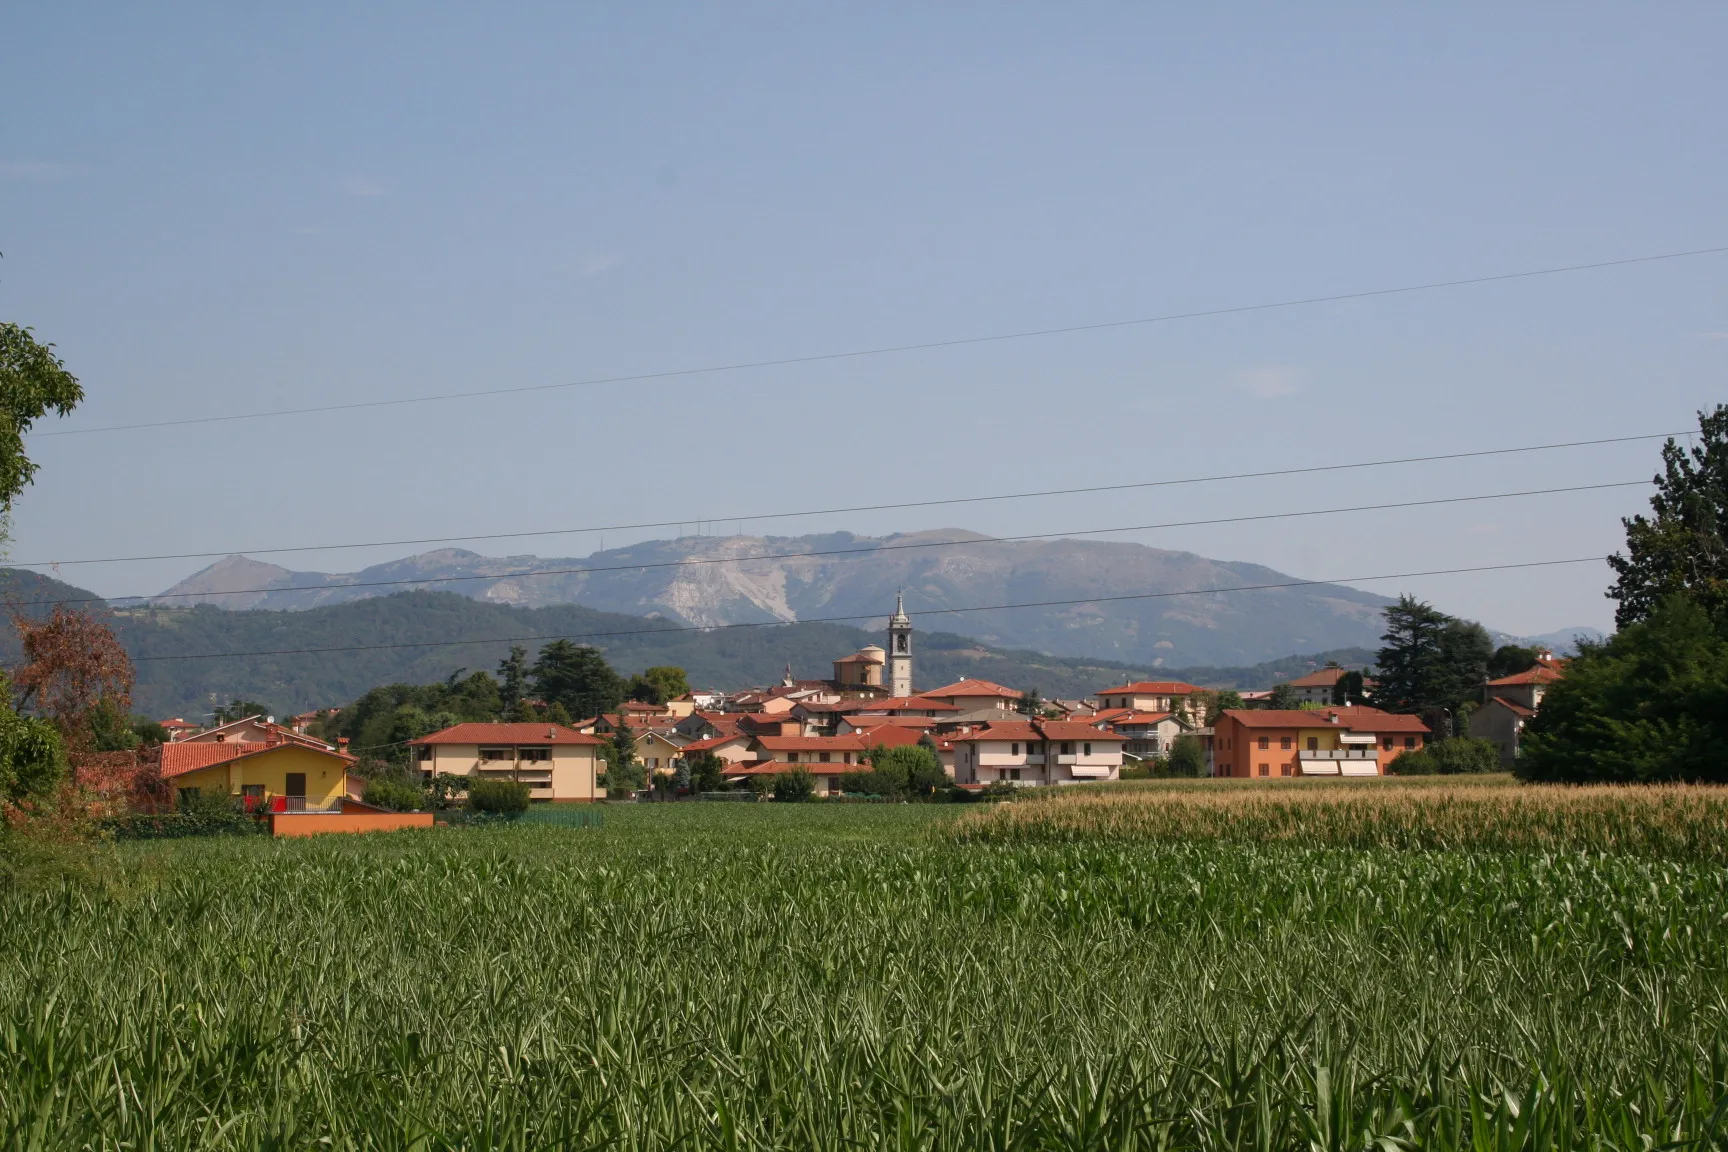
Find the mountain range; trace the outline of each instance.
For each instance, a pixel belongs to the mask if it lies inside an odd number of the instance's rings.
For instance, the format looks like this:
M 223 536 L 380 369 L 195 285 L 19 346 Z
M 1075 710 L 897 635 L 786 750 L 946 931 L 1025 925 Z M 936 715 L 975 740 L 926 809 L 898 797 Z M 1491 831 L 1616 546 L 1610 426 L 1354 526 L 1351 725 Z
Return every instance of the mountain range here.
M 839 533 L 799 536 L 695 536 L 649 541 L 576 558 L 489 557 L 461 549 L 439 549 L 350 573 L 295 571 L 236 555 L 217 561 L 151 600 L 157 606 L 213 605 L 225 609 L 305 611 L 413 589 L 449 591 L 485 603 L 526 609 L 570 605 L 699 627 L 837 618 L 875 629 L 903 590 L 908 611 L 921 630 L 957 626 L 984 644 L 1145 667 L 1250 665 L 1299 652 L 1378 646 L 1386 597 L 1335 584 L 1307 584 L 1267 567 L 1130 543 L 1083 540 L 1000 540 L 957 528 L 878 537 Z M 1003 604 L 1040 606 L 1033 610 L 954 611 Z
M 152 716 L 207 717 L 213 703 L 237 697 L 263 702 L 281 714 L 347 703 L 374 686 L 392 682 L 431 683 L 466 669 L 494 669 L 515 641 L 534 653 L 545 639 L 562 636 L 599 647 L 614 667 L 627 674 L 658 664 L 682 665 L 697 686 L 731 689 L 777 682 L 789 665 L 796 677 L 828 676 L 832 660 L 884 639 L 881 633 L 840 624 L 815 622 L 703 630 L 683 627 L 669 620 L 602 612 L 573 604 L 521 609 L 441 592 L 414 591 L 291 612 L 273 610 L 84 605 L 104 616 L 136 663 L 135 711 Z M 1120 662 L 1011 650 L 943 631 L 919 631 L 915 639 L 915 678 L 921 688 L 975 676 L 1054 697 L 1081 697 L 1114 682 L 1147 677 L 1152 669 Z M 1332 660 L 1361 667 L 1374 658 L 1369 649 L 1347 648 L 1246 666 L 1167 669 L 1158 674 L 1221 687 L 1264 688 Z M 89 600 L 93 594 L 36 573 L 0 568 L 0 597 L 36 616 L 47 614 L 46 600 Z M 17 663 L 20 647 L 12 628 L 0 626 L 0 664 Z

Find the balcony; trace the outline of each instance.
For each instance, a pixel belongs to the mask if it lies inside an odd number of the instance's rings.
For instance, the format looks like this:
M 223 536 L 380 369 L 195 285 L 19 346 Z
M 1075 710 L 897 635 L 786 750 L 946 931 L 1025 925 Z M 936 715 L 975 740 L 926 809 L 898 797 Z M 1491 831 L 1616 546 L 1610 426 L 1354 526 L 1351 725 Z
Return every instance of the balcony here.
M 1347 748 L 1334 750 L 1302 750 L 1299 754 L 1300 773 L 1305 776 L 1375 776 L 1380 775 L 1376 749 L 1366 748 Z

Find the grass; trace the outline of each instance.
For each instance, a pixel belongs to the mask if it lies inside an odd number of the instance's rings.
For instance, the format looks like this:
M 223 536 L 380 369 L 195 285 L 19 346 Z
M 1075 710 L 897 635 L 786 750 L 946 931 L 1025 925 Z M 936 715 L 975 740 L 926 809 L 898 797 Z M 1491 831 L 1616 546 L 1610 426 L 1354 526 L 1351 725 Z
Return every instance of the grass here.
M 1164 781 L 1076 790 L 1021 803 L 974 810 L 954 827 L 957 838 L 979 843 L 1200 841 L 1453 851 L 1604 852 L 1650 858 L 1728 865 L 1728 790 L 1707 786 L 1530 786 L 1499 775 L 1344 781 Z
M 205 840 L 119 846 L 115 858 L 138 883 L 107 887 L 68 883 L 0 896 L 0 1148 L 208 1148 L 1361 1149 L 1722 1147 L 1728 1095 L 1728 872 L 1713 864 L 1619 854 L 1426 852 L 1104 836 L 977 837 L 977 824 L 1093 799 L 1079 796 L 1013 806 L 1004 818 L 931 805 L 607 805 L 602 829 L 528 826 L 286 841 Z

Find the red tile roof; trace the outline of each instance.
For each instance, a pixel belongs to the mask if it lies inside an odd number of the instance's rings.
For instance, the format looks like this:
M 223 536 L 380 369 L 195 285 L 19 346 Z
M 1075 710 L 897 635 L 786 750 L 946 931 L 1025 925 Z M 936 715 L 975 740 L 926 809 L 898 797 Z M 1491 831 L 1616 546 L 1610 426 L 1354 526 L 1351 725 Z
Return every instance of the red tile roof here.
M 162 746 L 161 775 L 168 778 L 287 747 L 322 754 L 349 764 L 355 762 L 355 757 L 331 750 L 322 745 L 311 745 L 298 741 L 280 741 L 276 742 L 245 742 L 201 743 L 179 742 Z
M 1185 682 L 1175 681 L 1140 681 L 1097 690 L 1094 696 L 1117 695 L 1144 695 L 1149 694 L 1172 695 L 1185 695 L 1200 691 L 1199 687 Z
M 1288 682 L 1290 686 L 1300 688 L 1311 687 L 1318 688 L 1335 686 L 1337 682 L 1348 670 L 1341 667 L 1326 667 L 1315 671 Z
M 1550 665 L 1538 664 L 1523 672 L 1489 681 L 1487 686 L 1513 686 L 1531 684 L 1550 684 L 1564 678 L 1563 669 Z
M 683 746 L 683 752 L 695 752 L 708 751 L 723 745 L 731 741 L 746 741 L 750 738 L 738 732 L 731 732 L 700 740 L 691 742 Z
M 764 735 L 756 738 L 756 744 L 765 750 L 772 752 L 813 751 L 855 752 L 864 750 L 869 746 L 860 734 L 851 734 L 843 736 L 823 737 Z
M 971 733 L 957 734 L 951 737 L 953 743 L 987 741 L 1035 741 L 1046 740 L 1069 741 L 1125 741 L 1127 737 L 1096 728 L 1089 724 L 1071 721 L 1009 721 L 987 723 Z
M 958 706 L 926 696 L 911 696 L 907 697 L 888 697 L 867 700 L 847 701 L 833 707 L 840 710 L 872 713 L 898 710 L 909 711 L 959 711 Z
M 530 723 L 488 723 L 470 722 L 455 725 L 435 733 L 408 741 L 410 745 L 600 745 L 606 742 L 597 737 L 579 732 L 571 728 L 546 722 Z
M 1505 699 L 1497 697 L 1490 697 L 1484 707 L 1497 705 L 1506 709 L 1521 718 L 1528 719 L 1536 715 L 1535 710 Z
M 1307 710 L 1235 709 L 1226 710 L 1225 715 L 1251 728 L 1304 728 L 1311 729 L 1333 726 L 1343 729 L 1366 732 L 1428 733 L 1428 727 L 1417 716 L 1390 713 L 1366 706 L 1350 706 Z M 1333 715 L 1339 718 L 1335 726 L 1330 719 Z
M 1021 692 L 982 679 L 966 679 L 942 688 L 921 693 L 921 697 L 945 700 L 960 697 L 1001 697 L 1015 699 L 1023 698 Z
M 1173 718 L 1173 713 L 1125 709 L 1120 709 L 1108 714 L 1101 713 L 1092 718 L 1092 722 L 1106 722 L 1113 725 L 1146 725 L 1159 723 Z

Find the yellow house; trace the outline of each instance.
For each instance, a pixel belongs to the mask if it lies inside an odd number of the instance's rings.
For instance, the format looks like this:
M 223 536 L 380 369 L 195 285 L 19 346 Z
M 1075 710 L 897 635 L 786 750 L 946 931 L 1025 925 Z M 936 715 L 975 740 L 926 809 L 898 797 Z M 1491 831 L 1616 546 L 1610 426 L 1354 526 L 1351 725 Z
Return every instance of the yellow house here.
M 248 802 L 283 811 L 339 810 L 347 791 L 347 770 L 355 758 L 306 741 L 181 742 L 162 747 L 162 775 L 178 793 L 214 791 L 248 798 Z

